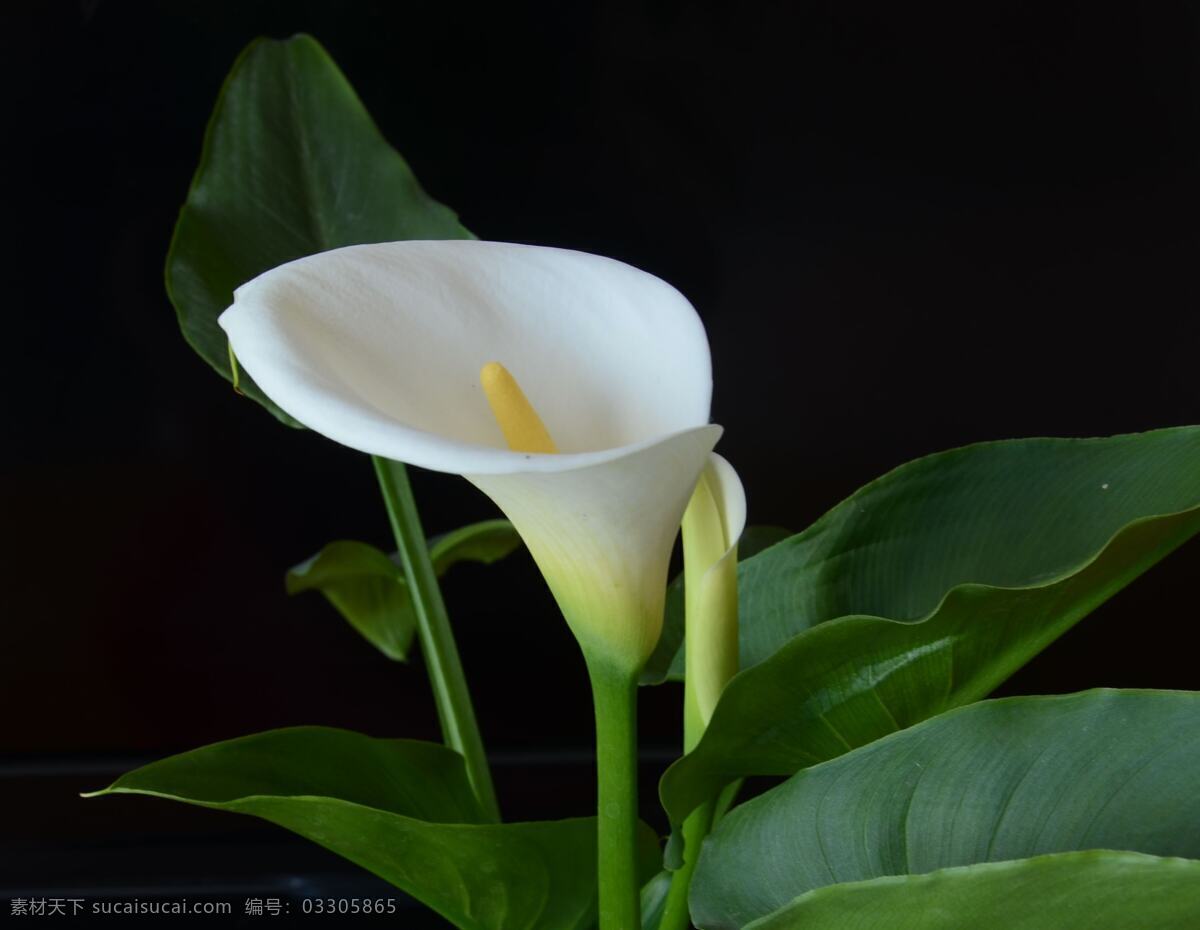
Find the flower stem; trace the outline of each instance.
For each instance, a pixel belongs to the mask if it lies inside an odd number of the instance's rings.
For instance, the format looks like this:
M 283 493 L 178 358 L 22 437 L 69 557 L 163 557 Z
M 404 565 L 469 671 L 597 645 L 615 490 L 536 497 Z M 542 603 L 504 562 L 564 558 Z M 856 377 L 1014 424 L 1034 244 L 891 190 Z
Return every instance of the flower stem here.
M 596 721 L 598 801 L 599 930 L 641 930 L 640 889 L 638 879 L 637 812 L 636 678 L 600 664 L 589 662 Z
M 710 800 L 693 811 L 685 820 L 682 829 L 683 845 L 683 865 L 672 874 L 667 900 L 659 926 L 659 930 L 688 930 L 691 926 L 688 898 L 690 884 L 697 862 L 701 844 L 712 828 L 716 803 Z M 694 686 L 685 675 L 684 716 L 684 753 L 694 749 L 705 729 L 705 724 L 699 711 Z
M 468 777 L 485 815 L 491 822 L 499 822 L 500 817 L 497 799 L 464 673 L 436 575 L 432 564 L 405 466 L 389 459 L 372 456 L 416 614 L 418 637 L 429 676 L 445 744 L 463 756 Z

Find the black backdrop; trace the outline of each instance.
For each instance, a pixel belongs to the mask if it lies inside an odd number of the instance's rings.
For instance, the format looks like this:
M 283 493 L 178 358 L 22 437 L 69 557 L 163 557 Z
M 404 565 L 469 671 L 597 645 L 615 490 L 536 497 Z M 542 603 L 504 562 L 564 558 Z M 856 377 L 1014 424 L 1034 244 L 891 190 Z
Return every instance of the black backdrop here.
M 1200 18 L 1195 5 L 984 2 L 967 4 L 778 3 L 773 5 L 340 3 L 92 3 L 47 3 L 4 14 L 5 409 L 2 687 L 5 753 L 31 779 L 44 763 L 146 756 L 275 726 L 320 722 L 389 736 L 438 737 L 420 666 L 394 667 L 367 646 L 315 595 L 286 599 L 282 571 L 336 537 L 387 543 L 387 528 L 368 460 L 312 434 L 286 430 L 228 388 L 183 343 L 161 284 L 161 265 L 219 83 L 240 48 L 254 36 L 311 32 L 325 44 L 427 188 L 482 237 L 581 248 L 624 259 L 670 280 L 694 301 L 711 334 L 716 382 L 714 417 L 750 494 L 751 520 L 801 528 L 860 484 L 910 457 L 977 440 L 1027 435 L 1101 435 L 1200 421 L 1195 267 L 1200 227 Z M 527 556 L 497 566 L 457 568 L 447 593 L 489 748 L 508 754 L 539 748 L 586 752 L 592 733 L 581 660 Z M 1006 686 L 1007 691 L 1068 691 L 1095 685 L 1199 687 L 1193 653 L 1180 647 L 1197 614 L 1191 581 L 1200 551 L 1193 542 L 1065 637 Z M 415 479 L 428 530 L 437 532 L 493 513 L 490 504 L 460 479 L 419 473 Z M 510 809 L 527 816 L 586 812 L 587 780 L 527 798 L 509 775 Z M 672 687 L 645 695 L 645 743 L 666 750 L 675 739 L 680 697 Z M 23 821 L 29 835 L 71 834 L 65 820 L 88 817 L 43 788 L 45 805 Z

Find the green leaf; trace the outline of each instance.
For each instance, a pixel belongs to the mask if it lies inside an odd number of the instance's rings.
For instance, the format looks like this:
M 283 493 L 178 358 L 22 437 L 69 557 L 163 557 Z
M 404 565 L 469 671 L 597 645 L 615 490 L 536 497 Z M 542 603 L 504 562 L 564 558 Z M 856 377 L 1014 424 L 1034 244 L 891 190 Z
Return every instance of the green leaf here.
M 683 681 L 685 671 L 685 659 L 683 645 L 685 626 L 684 577 L 682 572 L 671 581 L 667 594 L 663 630 L 656 648 L 647 663 L 641 675 L 639 684 L 646 685 L 660 684 L 665 681 Z M 738 558 L 744 560 L 792 535 L 789 530 L 775 526 L 752 526 L 745 529 L 739 542 Z
M 1136 521 L 1200 507 L 1200 427 L 1192 426 L 1095 439 L 1027 439 L 982 443 L 921 458 L 903 465 L 861 489 L 800 534 L 743 564 L 742 665 L 748 668 L 764 660 L 804 630 L 835 617 L 861 615 L 915 622 L 932 614 L 951 590 L 967 584 L 1012 589 L 1049 586 L 1081 570 L 1120 532 Z
M 671 885 L 672 877 L 670 872 L 662 870 L 642 886 L 640 898 L 642 925 L 643 930 L 658 930 L 664 913 Z
M 226 337 L 215 321 L 232 302 L 234 288 L 269 269 L 313 253 L 354 244 L 399 240 L 472 238 L 451 211 L 425 194 L 404 159 L 387 143 L 343 74 L 316 40 L 300 34 L 285 41 L 259 39 L 249 45 L 237 59 L 220 92 L 206 132 L 200 162 L 178 221 L 166 264 L 167 289 L 187 341 L 218 373 L 234 380 Z M 299 426 L 265 396 L 244 371 L 239 374 L 238 390 L 258 401 L 286 424 Z
M 294 831 L 362 866 L 430 906 L 457 926 L 469 930 L 506 930 L 515 926 L 537 930 L 583 930 L 594 923 L 596 904 L 596 834 L 594 817 L 541 823 L 483 824 L 460 756 L 442 746 L 406 740 L 380 740 L 341 730 L 305 727 L 263 733 L 209 746 L 156 762 L 120 778 L 110 787 L 94 794 L 146 794 L 210 808 L 254 815 Z M 642 826 L 643 877 L 648 878 L 660 867 L 657 840 L 650 828 Z
M 1191 930 L 1200 925 L 1200 862 L 1107 851 L 1093 851 L 943 870 L 926 875 L 890 878 L 827 887 L 808 893 L 771 915 L 748 925 L 755 930 L 963 930 L 969 928 L 1016 930 Z
M 443 575 L 454 565 L 463 561 L 472 561 L 489 564 L 504 558 L 521 546 L 521 539 L 510 522 L 503 519 L 495 519 L 469 525 L 434 538 L 429 543 L 430 554 L 435 570 L 439 577 Z
M 743 665 L 752 665 L 729 683 L 700 744 L 665 773 L 659 791 L 674 825 L 734 778 L 757 775 L 788 775 L 954 707 L 983 697 L 1063 632 L 1200 530 L 1200 428 L 1189 427 L 1099 440 L 1035 439 L 977 445 L 911 462 L 861 490 L 807 530 L 745 562 L 740 573 Z
M 207 806 L 239 809 L 258 800 L 260 795 L 337 800 L 439 823 L 480 823 L 485 821 L 468 781 L 460 755 L 442 745 L 412 740 L 375 738 L 350 731 L 324 727 L 290 727 L 232 739 L 156 761 L 118 778 L 110 787 L 94 794 L 133 793 L 160 795 Z
M 287 592 L 291 594 L 319 590 L 349 623 L 391 660 L 406 661 L 416 629 L 415 609 L 397 554 L 389 555 L 368 544 L 355 541 L 338 541 L 329 544 L 318 553 L 288 571 L 285 580 Z M 440 578 L 454 565 L 464 561 L 491 563 L 505 557 L 520 545 L 520 538 L 507 520 L 497 519 L 465 526 L 428 541 L 435 570 Z
M 402 571 L 388 555 L 373 546 L 358 541 L 336 541 L 325 546 L 319 553 L 289 570 L 285 580 L 287 592 L 292 595 L 311 590 L 319 590 L 349 623 L 388 658 L 399 661 L 407 660 L 416 628 L 415 609 Z
M 1200 857 L 1200 693 L 1102 690 L 1061 697 L 1015 698 L 984 702 L 953 711 L 809 769 L 730 813 L 706 842 L 692 884 L 690 905 L 700 927 L 736 928 L 776 910 L 798 896 L 826 885 L 1079 850 L 1114 849 L 1164 856 Z

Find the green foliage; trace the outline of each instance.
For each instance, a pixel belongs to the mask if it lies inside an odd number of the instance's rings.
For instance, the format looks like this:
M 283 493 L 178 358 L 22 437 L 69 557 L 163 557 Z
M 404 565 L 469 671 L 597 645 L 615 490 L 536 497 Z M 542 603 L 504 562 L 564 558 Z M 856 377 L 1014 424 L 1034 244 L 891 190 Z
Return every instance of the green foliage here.
M 1012 589 L 1049 585 L 1079 571 L 1119 533 L 1137 521 L 1192 509 L 1200 505 L 1200 427 L 1184 427 L 1095 439 L 1021 439 L 982 443 L 932 455 L 904 464 L 854 493 L 804 532 L 744 564 L 742 666 L 746 669 L 768 658 L 800 632 L 831 619 L 859 615 L 913 622 L 929 616 L 953 589 L 966 585 Z
M 454 565 L 460 562 L 469 561 L 491 564 L 509 555 L 521 545 L 521 539 L 512 525 L 507 519 L 493 519 L 468 525 L 433 538 L 429 542 L 430 557 L 436 574 L 441 577 Z
M 389 555 L 368 544 L 355 541 L 336 541 L 325 546 L 320 552 L 289 570 L 285 578 L 288 594 L 295 594 L 307 591 L 320 591 L 346 620 L 387 657 L 400 662 L 407 659 L 416 630 L 417 620 L 410 590 L 396 555 Z M 507 556 L 520 545 L 520 538 L 508 520 L 497 519 L 471 524 L 430 540 L 430 558 L 439 577 L 460 561 L 474 561 L 489 564 Z
M 809 769 L 730 813 L 706 843 L 691 889 L 692 914 L 704 928 L 735 928 L 772 912 L 798 896 L 827 885 L 1071 851 L 1109 849 L 1200 859 L 1200 802 L 1196 774 L 1200 769 L 1200 693 L 1141 691 L 1095 691 L 1073 696 L 1018 698 L 978 703 L 943 715 Z
M 166 285 L 187 341 L 212 367 L 288 425 L 299 426 L 259 390 L 244 372 L 236 380 L 226 338 L 216 319 L 232 302 L 234 289 L 264 271 L 317 252 L 355 244 L 411 239 L 472 238 L 450 210 L 426 195 L 403 158 L 387 143 L 344 75 L 314 38 L 301 34 L 285 41 L 261 39 L 250 44 L 236 61 L 219 95 L 206 132 L 200 162 L 178 221 L 166 264 Z
M 924 875 L 889 878 L 825 887 L 804 895 L 773 914 L 746 926 L 755 930 L 1007 930 L 1192 930 L 1200 924 L 1200 862 L 1107 851 L 1090 851 L 948 869 Z
M 320 552 L 289 570 L 285 580 L 287 592 L 292 595 L 308 591 L 320 591 L 347 622 L 388 658 L 399 661 L 407 660 L 416 628 L 416 617 L 410 591 L 400 567 L 383 551 L 362 542 L 346 540 L 328 543 Z
M 674 824 L 738 776 L 787 775 L 987 694 L 1054 639 L 1200 530 L 1200 428 L 1191 427 L 1097 440 L 1022 440 L 973 446 L 911 462 L 862 489 L 804 532 L 742 564 L 743 671 L 728 684 L 701 743 L 666 772 L 659 791 Z
M 418 741 L 377 739 L 354 732 L 324 727 L 291 727 L 233 739 L 156 761 L 125 775 L 99 794 L 126 792 L 174 796 L 212 806 L 237 805 L 260 794 L 305 797 L 328 797 L 438 823 L 476 823 L 483 819 L 458 754 L 440 745 Z
M 671 883 L 671 873 L 664 870 L 659 872 L 642 887 L 640 900 L 642 924 L 643 930 L 658 930 L 664 912 Z
M 486 823 L 471 790 L 460 755 L 444 747 L 415 741 L 375 739 L 341 730 L 309 727 L 266 732 L 220 743 L 161 760 L 124 776 L 98 794 L 147 794 L 210 808 L 254 815 L 289 829 L 357 863 L 423 902 L 464 930 L 508 930 L 514 926 L 542 930 L 584 930 L 594 923 L 596 904 L 596 828 L 594 818 L 499 825 Z M 643 824 L 640 840 L 642 878 L 653 876 L 660 863 L 656 836 Z

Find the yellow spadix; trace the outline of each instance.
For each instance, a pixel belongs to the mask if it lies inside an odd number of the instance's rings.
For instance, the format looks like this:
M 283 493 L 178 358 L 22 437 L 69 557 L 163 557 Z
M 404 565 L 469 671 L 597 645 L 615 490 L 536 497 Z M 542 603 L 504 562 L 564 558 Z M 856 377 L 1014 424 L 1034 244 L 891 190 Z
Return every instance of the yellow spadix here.
M 483 366 L 480 373 L 480 381 L 494 416 L 504 435 L 509 448 L 514 451 L 547 454 L 557 454 L 558 450 L 543 422 L 514 377 L 500 362 L 492 361 Z

